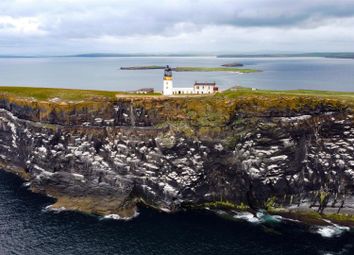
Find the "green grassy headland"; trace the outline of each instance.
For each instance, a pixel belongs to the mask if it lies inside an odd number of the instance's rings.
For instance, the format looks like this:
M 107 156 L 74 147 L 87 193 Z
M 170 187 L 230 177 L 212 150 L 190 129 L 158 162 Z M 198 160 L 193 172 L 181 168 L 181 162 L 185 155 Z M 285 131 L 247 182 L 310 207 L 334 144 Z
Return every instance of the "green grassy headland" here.
M 24 87 L 0 86 L 0 95 L 14 96 L 24 98 L 29 98 L 37 100 L 47 100 L 57 98 L 64 101 L 100 100 L 115 99 L 117 95 L 121 95 L 121 97 L 128 96 L 140 97 L 149 96 L 160 96 L 162 97 L 160 93 L 144 94 L 136 94 L 127 92 L 115 91 L 91 90 L 52 88 Z M 330 99 L 338 99 L 350 102 L 354 102 L 354 92 L 318 91 L 320 90 L 255 90 L 240 87 L 236 89 L 229 89 L 211 96 L 203 96 L 208 98 L 212 97 L 217 98 L 222 97 L 230 99 L 234 99 L 240 97 L 253 97 L 255 96 L 273 98 L 290 96 L 291 97 L 297 96 Z
M 0 86 L 0 95 L 6 95 L 19 97 L 26 98 L 32 98 L 36 100 L 47 100 L 57 98 L 64 101 L 71 101 L 94 100 L 105 100 L 110 99 L 112 100 L 116 98 L 116 95 L 128 95 L 141 96 L 162 95 L 159 93 L 141 94 L 137 94 L 126 92 L 113 91 L 93 90 L 68 89 L 56 88 L 47 88 L 25 87 Z
M 239 87 L 240 88 L 226 90 L 221 93 L 216 94 L 216 96 L 223 96 L 229 98 L 234 98 L 248 96 L 264 96 L 271 97 L 276 98 L 274 97 L 289 96 L 295 96 L 316 97 L 326 99 L 337 99 L 346 101 L 354 103 L 354 92 L 346 92 L 314 90 L 302 90 L 304 89 L 294 90 L 252 90 L 251 88 Z

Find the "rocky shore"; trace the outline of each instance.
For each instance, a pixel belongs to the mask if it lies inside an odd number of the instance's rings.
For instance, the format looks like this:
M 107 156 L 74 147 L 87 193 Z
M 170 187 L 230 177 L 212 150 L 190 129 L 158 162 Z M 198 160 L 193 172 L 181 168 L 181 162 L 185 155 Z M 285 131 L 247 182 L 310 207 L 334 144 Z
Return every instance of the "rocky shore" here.
M 241 96 L 233 99 L 220 96 L 200 98 L 124 97 L 103 101 L 58 102 L 13 97 L 0 95 L 0 168 L 19 175 L 28 182 L 32 191 L 46 194 L 58 198 L 53 207 L 104 215 L 116 214 L 123 218 L 130 218 L 136 213 L 137 203 L 143 203 L 162 211 L 173 212 L 177 210 L 210 207 L 238 211 L 256 211 L 262 208 L 268 212 L 307 218 L 326 219 L 348 223 L 352 222 L 354 213 L 354 116 L 350 107 L 340 100 L 301 96 Z

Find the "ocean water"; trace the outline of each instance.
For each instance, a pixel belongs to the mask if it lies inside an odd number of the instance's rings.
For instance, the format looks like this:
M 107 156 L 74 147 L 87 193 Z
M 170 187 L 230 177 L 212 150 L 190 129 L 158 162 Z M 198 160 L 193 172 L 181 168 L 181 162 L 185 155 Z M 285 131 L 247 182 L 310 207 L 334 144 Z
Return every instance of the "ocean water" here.
M 244 68 L 251 68 L 261 70 L 263 72 L 242 75 L 222 72 L 190 72 L 174 73 L 174 80 L 175 86 L 186 87 L 190 86 L 196 81 L 215 81 L 223 89 L 238 85 L 253 87 L 261 89 L 308 89 L 325 90 L 354 91 L 354 59 L 306 58 L 253 58 L 249 59 L 237 58 L 195 57 L 133 57 L 111 58 L 67 58 L 16 58 L 12 59 L 0 58 L 0 86 L 30 86 L 96 89 L 119 91 L 128 91 L 146 87 L 151 87 L 157 90 L 162 90 L 162 70 L 153 70 L 123 71 L 118 68 L 122 66 L 162 65 L 181 66 L 197 66 L 216 67 L 226 63 L 238 62 L 244 64 Z
M 141 208 L 139 216 L 129 221 L 105 220 L 93 216 L 72 212 L 47 212 L 44 208 L 51 204 L 53 200 L 28 191 L 17 176 L 0 171 L 0 255 L 16 254 L 20 255 L 83 254 L 87 255 L 106 254 L 132 254 L 136 255 L 143 254 L 165 255 L 206 254 L 270 255 L 287 254 L 320 254 L 325 255 L 354 254 L 354 232 L 349 230 L 334 226 L 325 228 L 316 226 L 307 226 L 293 222 L 287 222 L 276 217 L 264 216 L 257 220 L 247 214 L 235 216 L 233 221 L 207 211 L 182 212 L 174 214 L 161 213 L 151 209 Z

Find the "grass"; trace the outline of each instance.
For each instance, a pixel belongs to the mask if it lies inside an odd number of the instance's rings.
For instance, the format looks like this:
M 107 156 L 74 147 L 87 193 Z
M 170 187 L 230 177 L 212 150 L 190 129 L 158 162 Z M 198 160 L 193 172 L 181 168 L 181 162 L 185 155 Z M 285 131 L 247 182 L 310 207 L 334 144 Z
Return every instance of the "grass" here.
M 145 96 L 142 94 L 137 94 L 125 92 L 108 91 L 98 90 L 84 90 L 72 89 L 46 88 L 24 87 L 0 86 L 0 95 L 7 95 L 21 97 L 29 98 L 33 98 L 39 100 L 47 100 L 55 98 L 58 98 L 62 100 L 72 101 L 93 100 L 110 100 L 114 99 L 117 94 L 124 95 Z M 144 94 L 147 95 L 161 95 L 157 93 L 153 93 L 151 94 Z
M 236 89 L 231 89 L 223 91 L 221 94 L 231 98 L 244 95 L 299 95 L 304 96 L 308 95 L 319 96 L 331 96 L 329 97 L 338 96 L 343 97 L 343 96 L 354 99 L 354 92 L 341 92 L 333 91 L 311 90 L 262 90 L 256 89 L 258 90 L 253 90 L 250 88 L 244 87 L 240 87 Z
M 311 90 L 253 90 L 250 88 L 241 87 L 236 89 L 230 89 L 217 94 L 216 96 L 223 96 L 231 99 L 243 96 L 275 96 L 273 97 L 280 96 L 306 96 L 323 98 L 330 99 L 338 99 L 353 103 L 354 103 L 354 92 L 341 92 L 333 91 Z
M 175 70 L 177 72 L 230 72 L 249 73 L 258 72 L 258 70 L 250 69 L 245 69 L 230 67 L 176 67 Z
M 345 214 L 330 214 L 322 216 L 326 219 L 328 219 L 337 223 L 340 222 L 352 222 L 354 225 L 354 217 L 353 215 Z
M 0 86 L 0 95 L 6 95 L 27 98 L 32 98 L 38 100 L 47 100 L 55 98 L 58 98 L 64 101 L 71 101 L 94 100 L 100 101 L 109 100 L 114 100 L 117 94 L 123 97 L 134 96 L 140 97 L 149 96 L 157 96 L 161 95 L 160 93 L 142 94 L 137 94 L 126 92 L 113 91 L 93 90 L 64 89 L 58 88 L 47 88 Z M 287 96 L 292 97 L 307 97 L 323 99 L 335 99 L 346 102 L 353 106 L 354 102 L 354 92 L 319 91 L 317 90 L 253 90 L 249 88 L 240 87 L 236 89 L 231 89 L 218 93 L 214 96 L 209 96 L 206 98 L 219 98 L 221 97 L 229 99 L 235 99 L 241 97 L 251 97 L 264 96 L 264 97 L 277 99 L 279 97 L 283 97 Z
M 242 203 L 238 204 L 228 201 L 214 201 L 210 202 L 207 202 L 202 204 L 192 205 L 191 208 L 198 209 L 205 208 L 222 209 L 226 209 L 242 211 L 246 211 L 250 209 L 251 208 L 247 205 L 241 202 Z

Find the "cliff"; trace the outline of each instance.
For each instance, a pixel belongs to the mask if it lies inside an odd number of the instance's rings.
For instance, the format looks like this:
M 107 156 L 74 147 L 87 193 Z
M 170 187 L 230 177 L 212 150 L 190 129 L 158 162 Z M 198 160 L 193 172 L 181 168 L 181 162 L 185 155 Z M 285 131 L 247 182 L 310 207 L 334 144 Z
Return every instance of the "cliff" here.
M 314 220 L 329 218 L 336 221 L 342 220 L 349 222 L 353 220 L 354 209 L 354 117 L 351 104 L 336 97 L 330 98 L 301 95 L 269 95 L 260 93 L 234 96 L 219 95 L 210 97 L 137 97 L 125 96 L 93 99 L 86 101 L 41 100 L 2 93 L 0 97 L 0 163 L 2 168 L 19 175 L 28 182 L 32 191 L 46 194 L 58 198 L 54 208 L 64 208 L 103 215 L 117 214 L 124 218 L 135 215 L 137 203 L 141 203 L 165 211 L 207 207 L 255 211 L 260 209 L 297 218 L 305 217 Z

